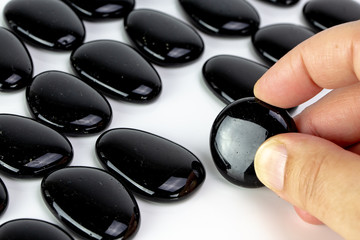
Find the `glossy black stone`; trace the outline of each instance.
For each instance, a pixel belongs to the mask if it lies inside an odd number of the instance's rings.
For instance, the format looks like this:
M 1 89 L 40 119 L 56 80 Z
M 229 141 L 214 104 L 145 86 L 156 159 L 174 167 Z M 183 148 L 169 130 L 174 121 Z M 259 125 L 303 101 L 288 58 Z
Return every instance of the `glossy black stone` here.
M 290 6 L 295 4 L 299 2 L 299 0 L 262 0 L 273 4 L 275 4 L 281 6 Z
M 319 30 L 323 30 L 329 28 L 333 26 L 352 21 L 360 20 L 360 3 L 352 0 L 341 0 L 343 1 L 336 0 L 313 0 L 308 2 L 307 2 L 303 9 L 303 13 L 307 21 L 314 27 Z
M 32 78 L 33 72 L 33 65 L 32 60 L 29 53 L 27 49 L 20 39 L 16 35 L 4 28 L 0 27 L 0 67 L 0 90 L 5 90 L 3 91 L 21 89 L 30 83 Z
M 93 168 L 83 167 L 70 167 L 55 171 L 43 179 L 41 187 L 43 197 L 48 207 L 55 216 L 68 227 L 86 239 L 127 239 L 133 235 L 138 229 L 140 222 L 140 212 L 136 201 L 132 194 L 116 179 L 111 175 L 102 170 Z
M 251 97 L 238 100 L 230 104 L 222 110 L 215 120 L 211 130 L 210 141 L 210 147 L 212 156 L 215 164 L 220 173 L 229 181 L 237 185 L 250 188 L 263 186 L 256 176 L 254 168 L 254 156 L 259 146 L 267 139 L 277 134 L 296 131 L 296 126 L 293 120 L 289 115 L 286 110 L 277 108 Z
M 164 13 L 148 9 L 138 9 L 131 12 L 125 19 L 124 23 L 127 34 L 141 53 L 151 61 L 159 65 L 167 66 L 183 64 L 190 62 L 198 58 L 202 53 L 204 49 L 204 44 L 202 39 L 198 33 L 190 26 L 183 22 L 171 16 Z
M 108 19 L 117 18 L 121 18 L 127 15 L 131 11 L 132 11 L 135 5 L 135 0 L 93 0 L 89 1 L 79 0 L 62 0 L 70 6 L 83 18 L 89 20 Z
M 22 38 L 27 40 L 35 45 L 49 49 L 60 50 L 70 50 L 80 45 L 84 41 L 85 35 L 85 29 L 83 24 L 79 17 L 74 12 L 71 8 L 61 1 L 57 0 L 13 0 L 8 2 L 4 9 L 4 13 L 5 21 L 12 30 Z
M 258 79 L 269 69 L 265 66 L 257 63 L 250 60 L 235 56 L 227 55 L 218 55 L 207 60 L 203 66 L 202 72 L 207 85 L 214 94 L 227 104 L 241 98 L 254 96 L 253 93 L 253 88 Z
M 266 60 L 270 64 L 275 64 L 279 59 L 296 46 L 305 40 L 309 38 L 315 34 L 313 31 L 305 27 L 299 25 L 289 24 L 274 24 L 259 29 L 252 37 L 252 41 L 253 45 L 261 57 Z
M 0 170 L 9 174 L 14 177 L 26 178 L 27 177 L 38 177 L 60 168 L 64 167 L 70 163 L 73 157 L 73 150 L 71 144 L 67 138 L 54 130 L 32 119 L 16 115 L 0 114 Z
M 0 215 L 3 214 L 7 207 L 9 199 L 8 194 L 7 188 L 6 187 L 4 183 L 0 177 Z M 2 238 L 0 237 L 0 239 L 4 239 Z
M 120 42 L 108 40 L 99 40 L 84 44 L 74 51 L 71 56 L 72 67 L 83 80 L 94 87 L 113 97 L 123 100 L 133 102 L 147 102 L 152 100 L 158 96 L 161 91 L 162 86 L 160 78 L 158 74 L 151 64 L 140 55 L 136 50 L 129 46 Z
M 134 192 L 150 200 L 161 201 L 177 200 L 186 197 L 199 187 L 205 179 L 205 170 L 202 164 L 195 155 L 186 149 L 179 145 L 166 139 L 150 133 L 133 129 L 120 128 L 107 131 L 100 136 L 96 144 L 96 153 L 102 165 L 121 181 L 125 183 Z
M 34 219 L 16 219 L 3 223 L 0 227 L 0 239 L 3 240 L 50 240 L 48 239 L 55 240 L 74 240 L 69 234 L 59 227 L 51 223 L 40 220 Z
M 68 134 L 88 134 L 100 132 L 108 126 L 112 117 L 112 111 L 108 102 L 100 93 L 76 77 L 67 73 L 56 71 L 48 71 L 35 76 L 31 85 L 27 87 L 26 93 L 26 97 L 29 109 L 32 115 L 41 122 L 61 132 Z
M 253 34 L 258 29 L 260 22 L 260 17 L 256 10 L 251 4 L 246 1 L 232 0 L 179 0 L 183 8 L 197 28 L 209 34 L 224 36 L 241 36 Z

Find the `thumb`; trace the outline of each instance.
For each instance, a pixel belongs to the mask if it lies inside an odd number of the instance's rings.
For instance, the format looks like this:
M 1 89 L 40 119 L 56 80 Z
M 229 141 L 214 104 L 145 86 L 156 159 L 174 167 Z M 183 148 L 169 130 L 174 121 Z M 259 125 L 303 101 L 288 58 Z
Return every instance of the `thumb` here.
M 264 184 L 283 198 L 297 207 L 306 211 L 314 216 L 347 239 L 357 239 L 360 235 L 360 156 L 344 149 L 333 143 L 324 139 L 314 136 L 297 133 L 288 133 L 275 136 L 267 140 L 258 150 L 255 157 L 255 169 L 258 177 Z

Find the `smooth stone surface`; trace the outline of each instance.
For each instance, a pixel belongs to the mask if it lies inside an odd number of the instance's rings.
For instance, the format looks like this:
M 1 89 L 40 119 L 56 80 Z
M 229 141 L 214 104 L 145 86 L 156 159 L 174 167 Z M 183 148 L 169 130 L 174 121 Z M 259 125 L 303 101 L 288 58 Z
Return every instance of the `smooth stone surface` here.
M 129 46 L 120 42 L 108 40 L 100 40 L 86 43 L 74 51 L 71 56 L 72 67 L 83 80 L 94 87 L 113 97 L 130 102 L 147 102 L 152 100 L 160 94 L 162 86 L 160 78 L 153 66 L 139 54 L 136 50 Z
M 7 207 L 8 203 L 9 200 L 8 193 L 6 186 L 0 177 L 0 215 L 3 214 Z M 2 238 L 0 237 L 0 239 L 4 239 Z
M 132 11 L 135 5 L 135 0 L 93 0 L 89 1 L 79 0 L 62 0 L 70 6 L 83 18 L 89 20 L 106 19 L 117 18 L 121 18 L 128 14 L 131 10 Z
M 31 85 L 27 87 L 26 93 L 26 97 L 29 109 L 31 113 L 37 120 L 61 132 L 72 135 L 97 133 L 105 129 L 110 123 L 112 116 L 112 110 L 107 100 L 97 91 L 79 79 L 72 75 L 63 72 L 55 71 L 48 71 L 35 76 Z
M 254 98 L 243 98 L 230 104 L 222 110 L 215 120 L 211 130 L 210 141 L 210 147 L 212 156 L 215 164 L 220 173 L 229 181 L 237 185 L 250 188 L 263 186 L 256 176 L 254 166 L 254 159 L 256 151 L 265 140 L 277 134 L 297 131 L 296 126 L 293 120 L 289 115 L 286 110 L 277 108 L 269 105 Z
M 331 27 L 337 25 L 352 21 L 360 20 L 360 3 L 352 0 L 313 0 L 306 3 L 303 9 L 303 13 L 307 21 L 314 27 L 319 30 L 323 30 Z
M 289 24 L 274 24 L 259 29 L 252 37 L 252 41 L 253 45 L 261 57 L 265 60 L 270 64 L 276 63 L 279 59 L 296 46 L 305 40 L 309 38 L 314 35 L 313 31 L 305 27 L 299 25 Z
M 256 10 L 251 4 L 246 1 L 232 0 L 179 0 L 182 6 L 192 21 L 193 24 L 199 29 L 209 34 L 224 36 L 241 36 L 253 34 L 258 29 L 260 22 L 260 17 Z
M 240 98 L 255 96 L 253 94 L 253 88 L 258 79 L 269 69 L 265 66 L 244 58 L 230 55 L 219 55 L 211 58 L 204 63 L 202 71 L 205 82 L 212 92 L 225 103 L 228 104 Z
M 203 53 L 204 47 L 203 41 L 199 34 L 190 26 L 178 19 L 164 13 L 148 9 L 138 9 L 131 12 L 125 19 L 124 25 L 127 33 L 133 43 L 140 52 L 151 61 L 159 65 L 167 66 L 183 64 L 190 62 L 198 58 Z
M 32 78 L 33 72 L 33 65 L 31 57 L 27 49 L 20 39 L 16 35 L 4 28 L 0 27 L 0 53 L 0 90 L 4 91 L 21 89 L 30 83 Z
M 3 223 L 0 227 L 0 239 L 3 240 L 63 240 L 74 240 L 69 234 L 59 227 L 51 223 L 40 220 L 34 219 L 16 219 Z
M 132 191 L 150 200 L 159 201 L 165 201 L 182 199 L 188 196 L 202 184 L 205 178 L 205 170 L 202 164 L 195 155 L 183 147 L 162 137 L 146 132 L 134 129 L 119 128 L 107 131 L 98 138 L 96 145 L 96 153 L 102 165 L 121 181 L 125 183 Z
M 54 171 L 42 180 L 41 188 L 43 197 L 48 207 L 55 216 L 63 223 L 81 236 L 87 239 L 127 239 L 137 231 L 140 223 L 140 212 L 136 201 L 132 194 L 117 180 L 111 175 L 102 170 L 93 168 L 83 167 L 70 167 Z
M 54 170 L 64 167 L 70 163 L 73 157 L 73 151 L 72 146 L 67 138 L 54 130 L 32 119 L 16 115 L 0 114 L 0 170 L 9 174 L 14 177 L 26 178 L 27 177 L 40 177 Z
M 281 6 L 288 6 L 293 5 L 299 2 L 299 0 L 262 0 L 273 4 L 275 4 Z
M 22 38 L 38 46 L 55 50 L 70 50 L 80 45 L 84 41 L 85 35 L 85 29 L 83 24 L 79 17 L 74 12 L 71 8 L 61 1 L 57 0 L 13 0 L 8 2 L 4 9 L 4 17 L 6 22 L 11 29 Z

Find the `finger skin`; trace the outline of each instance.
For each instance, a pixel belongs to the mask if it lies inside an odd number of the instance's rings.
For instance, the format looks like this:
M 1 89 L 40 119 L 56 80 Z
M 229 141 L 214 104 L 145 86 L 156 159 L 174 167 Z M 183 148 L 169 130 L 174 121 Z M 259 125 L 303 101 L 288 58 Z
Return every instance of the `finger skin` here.
M 347 86 L 359 82 L 360 70 L 360 21 L 356 21 L 334 27 L 319 33 L 300 44 L 282 58 L 259 79 L 254 88 L 254 93 L 256 97 L 270 104 L 285 108 L 293 107 L 303 103 L 317 94 L 323 89 L 333 89 Z
M 348 151 L 329 141 L 318 137 L 299 133 L 288 133 L 275 136 L 266 141 L 259 149 L 255 157 L 255 169 L 258 177 L 265 185 L 274 191 L 280 196 L 297 207 L 304 210 L 315 217 L 347 239 L 357 239 L 360 235 L 360 205 L 358 201 L 360 194 L 359 174 L 360 170 L 360 156 Z M 270 169 L 268 165 L 264 165 L 264 156 L 262 156 L 262 148 L 266 148 L 267 144 L 275 144 L 283 146 L 287 149 L 287 155 L 283 180 L 283 187 L 279 189 L 273 186 L 267 175 L 266 169 Z
M 323 225 L 323 223 L 315 217 L 311 215 L 307 212 L 295 206 L 295 208 L 294 206 L 295 211 L 302 220 L 308 223 L 315 225 Z

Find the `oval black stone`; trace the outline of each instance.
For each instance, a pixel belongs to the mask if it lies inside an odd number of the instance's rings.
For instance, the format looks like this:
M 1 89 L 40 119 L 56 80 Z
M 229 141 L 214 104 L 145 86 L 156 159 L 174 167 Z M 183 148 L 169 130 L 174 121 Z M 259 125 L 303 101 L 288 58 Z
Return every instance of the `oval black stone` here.
M 0 27 L 0 53 L 0 90 L 14 90 L 22 88 L 29 84 L 31 81 L 33 73 L 33 65 L 32 60 L 29 53 L 27 49 L 20 39 L 16 35 L 4 28 Z
M 71 8 L 64 3 L 58 0 L 12 0 L 4 7 L 4 15 L 6 22 L 10 28 L 22 38 L 28 40 L 28 41 L 44 48 L 58 50 L 70 50 L 80 45 L 84 41 L 85 35 L 85 29 L 83 24 L 79 17 L 73 12 Z
M 147 9 L 139 9 L 133 11 L 126 17 L 124 22 L 126 31 L 130 38 L 141 53 L 151 61 L 159 65 L 167 66 L 187 63 L 196 59 L 201 55 L 204 49 L 204 44 L 202 39 L 198 33 L 190 26 L 179 20 L 171 16 L 161 12 Z
M 299 2 L 299 0 L 262 0 L 273 4 L 275 4 L 281 6 L 288 6 L 293 5 Z
M 31 119 L 14 115 L 0 114 L 0 170 L 9 174 L 14 177 L 19 177 L 23 178 L 28 177 L 38 177 L 60 168 L 64 167 L 70 163 L 73 157 L 73 150 L 71 144 L 67 138 L 50 128 Z
M 105 93 L 122 100 L 133 102 L 147 102 L 157 97 L 161 91 L 162 86 L 160 78 L 158 74 L 151 64 L 142 57 L 136 50 L 129 46 L 120 42 L 108 40 L 99 40 L 84 44 L 74 51 L 71 56 L 72 67 L 83 80 L 89 84 Z
M 153 134 L 138 130 L 132 129 L 121 128 L 107 131 L 97 139 L 96 148 L 97 156 L 104 167 L 112 173 L 121 181 L 125 183 L 134 192 L 148 199 L 157 201 L 176 200 L 186 197 L 201 185 L 205 178 L 205 170 L 201 162 L 190 151 L 175 143 Z
M 225 35 L 234 36 L 238 36 L 249 35 L 253 33 L 258 29 L 260 22 L 260 18 L 255 8 L 251 4 L 246 1 L 230 0 L 224 0 L 220 1 L 216 0 L 179 0 L 185 11 L 191 19 L 194 25 L 199 29 L 207 33 L 216 35 L 227 36 Z
M 341 0 L 343 1 L 335 0 L 314 0 L 306 3 L 303 9 L 303 13 L 307 21 L 314 27 L 319 30 L 323 30 L 329 28 L 333 26 L 352 21 L 360 20 L 360 3 L 352 0 Z
M 5 240 L 50 240 L 48 239 L 55 240 L 73 240 L 73 238 L 66 232 L 58 226 L 51 223 L 40 220 L 34 219 L 16 219 L 3 223 L 0 227 L 0 239 Z
M 212 156 L 215 164 L 220 173 L 229 181 L 237 185 L 245 187 L 258 187 L 263 186 L 257 177 L 254 168 L 254 156 L 259 146 L 267 139 L 277 134 L 297 131 L 296 126 L 293 120 L 289 115 L 286 110 L 272 106 L 251 97 L 238 100 L 230 104 L 222 110 L 215 120 L 211 130 L 210 141 L 210 147 Z
M 99 169 L 84 167 L 70 167 L 54 171 L 42 180 L 41 188 L 43 197 L 48 207 L 54 215 L 68 227 L 86 239 L 127 239 L 136 232 L 140 223 L 140 212 L 136 201 L 132 194 L 117 180 L 111 175 Z
M 90 1 L 78 0 L 62 0 L 70 6 L 83 18 L 89 20 L 105 19 L 116 18 L 121 18 L 127 15 L 131 11 L 132 11 L 135 5 L 135 0 L 94 0 Z
M 202 72 L 207 85 L 217 97 L 227 104 L 241 98 L 254 96 L 253 93 L 253 88 L 258 79 L 269 69 L 265 66 L 257 63 L 250 60 L 235 56 L 227 55 L 218 55 L 207 60 L 203 66 Z
M 68 134 L 87 134 L 100 132 L 108 126 L 112 117 L 112 111 L 108 102 L 101 94 L 79 79 L 72 75 L 63 72 L 53 71 L 48 71 L 35 76 L 31 85 L 27 87 L 26 96 L 27 101 L 31 114 L 39 121 L 61 132 Z
M 7 189 L 4 183 L 0 177 L 0 215 L 6 210 L 8 203 L 9 200 L 8 193 Z M 4 238 L 0 238 L 1 239 L 3 239 Z
M 312 30 L 299 25 L 289 24 L 274 24 L 259 29 L 252 37 L 252 41 L 253 45 L 261 57 L 271 64 L 276 63 L 279 59 L 296 46 L 302 42 L 315 34 Z

